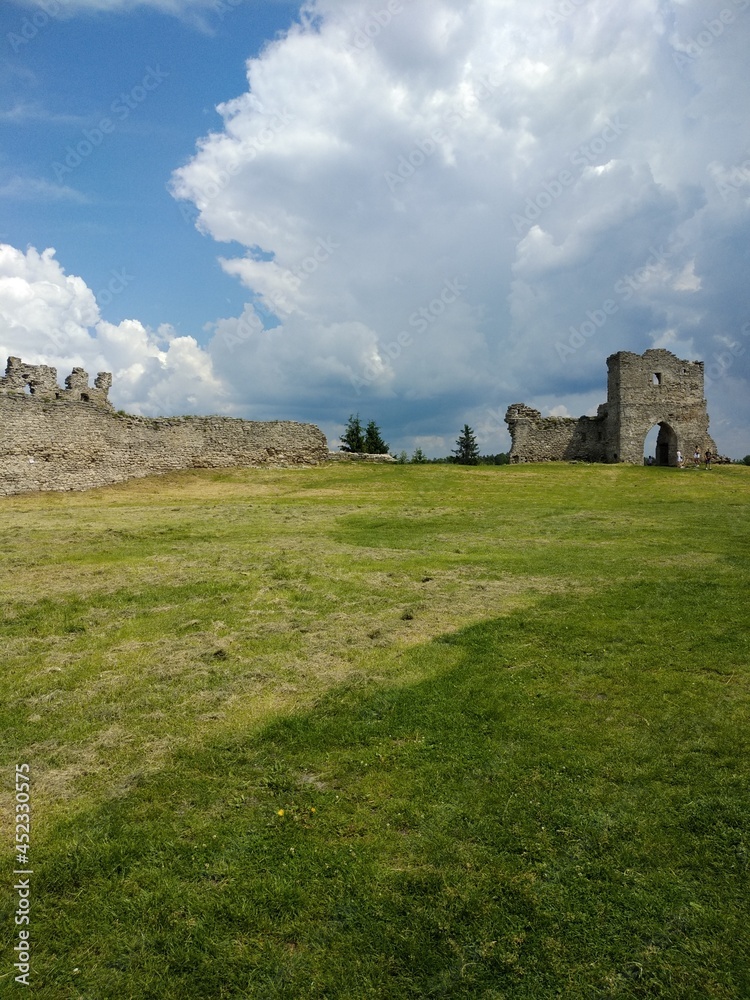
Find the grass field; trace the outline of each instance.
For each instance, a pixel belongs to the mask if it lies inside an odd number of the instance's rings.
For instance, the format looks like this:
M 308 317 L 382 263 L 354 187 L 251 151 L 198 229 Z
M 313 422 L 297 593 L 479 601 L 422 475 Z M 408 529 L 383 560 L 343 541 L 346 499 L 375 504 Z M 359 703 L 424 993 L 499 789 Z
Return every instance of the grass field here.
M 13 771 L 22 762 L 31 768 L 31 990 L 38 1000 L 361 998 L 667 998 L 696 1000 L 750 997 L 750 896 L 748 882 L 750 811 L 749 468 L 720 467 L 710 471 L 574 465 L 495 467 L 333 465 L 306 470 L 197 471 L 79 494 L 51 494 L 0 499 L 2 684 L 3 950 L 0 996 L 25 995 L 14 978 Z

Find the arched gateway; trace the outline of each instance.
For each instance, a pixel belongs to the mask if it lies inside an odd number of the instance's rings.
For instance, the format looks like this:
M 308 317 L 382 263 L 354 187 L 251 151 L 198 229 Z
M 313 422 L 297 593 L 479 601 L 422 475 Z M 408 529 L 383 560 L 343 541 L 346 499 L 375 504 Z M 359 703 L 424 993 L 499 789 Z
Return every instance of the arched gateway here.
M 676 465 L 678 451 L 692 455 L 696 446 L 703 455 L 708 448 L 716 455 L 716 446 L 708 432 L 709 421 L 704 394 L 704 362 L 682 360 L 664 349 L 651 349 L 640 355 L 629 352 L 619 352 L 607 358 L 608 374 L 607 403 L 600 406 L 595 417 L 568 418 L 542 417 L 540 412 L 522 404 L 514 404 L 508 408 L 505 419 L 512 437 L 511 462 L 524 462 L 554 460 L 575 460 L 642 464 L 645 437 L 656 424 L 660 426 L 656 459 L 658 464 Z
M 645 458 L 650 457 L 658 465 L 663 466 L 676 465 L 678 448 L 677 441 L 677 436 L 673 428 L 666 422 L 662 422 L 651 427 L 645 438 L 643 452 Z

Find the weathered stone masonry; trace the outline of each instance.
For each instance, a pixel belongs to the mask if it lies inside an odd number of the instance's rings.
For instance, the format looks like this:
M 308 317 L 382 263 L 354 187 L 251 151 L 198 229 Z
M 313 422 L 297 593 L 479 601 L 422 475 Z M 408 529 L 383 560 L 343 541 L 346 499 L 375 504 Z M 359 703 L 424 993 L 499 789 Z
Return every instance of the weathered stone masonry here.
M 678 449 L 685 459 L 692 457 L 696 445 L 703 455 L 708 448 L 716 455 L 716 446 L 708 432 L 708 417 L 704 395 L 704 362 L 681 360 L 667 350 L 651 349 L 640 355 L 629 352 L 619 352 L 607 358 L 608 374 L 607 402 L 599 406 L 596 416 L 575 418 L 542 417 L 540 412 L 520 403 L 508 407 L 505 419 L 512 436 L 511 462 L 575 461 L 643 463 L 644 440 L 653 426 L 659 425 L 656 453 L 657 465 L 676 465 Z
M 187 468 L 316 464 L 328 458 L 327 438 L 315 425 L 284 421 L 259 422 L 215 416 L 203 417 L 148 418 L 116 414 L 107 398 L 112 379 L 108 373 L 98 373 L 92 388 L 87 373 L 76 368 L 60 389 L 55 368 L 29 365 L 10 357 L 4 378 L 0 377 L 0 496 L 39 490 L 82 490 L 135 478 Z

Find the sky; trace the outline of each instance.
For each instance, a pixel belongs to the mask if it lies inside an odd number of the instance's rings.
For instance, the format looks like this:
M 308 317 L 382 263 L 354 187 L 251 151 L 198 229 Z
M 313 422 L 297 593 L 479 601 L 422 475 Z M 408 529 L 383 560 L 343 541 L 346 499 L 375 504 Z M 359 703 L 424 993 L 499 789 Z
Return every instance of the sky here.
M 376 420 L 392 450 L 447 456 L 466 422 L 475 430 L 482 453 L 506 451 L 511 443 L 503 419 L 508 404 L 522 401 L 552 415 L 591 415 L 606 397 L 606 357 L 617 351 L 662 347 L 705 364 L 710 430 L 720 453 L 737 458 L 750 453 L 750 73 L 750 0 L 434 0 L 3 0 L 0 10 L 0 353 L 55 366 L 62 381 L 74 366 L 114 372 L 114 406 L 145 415 L 218 413 L 247 418 L 307 420 L 322 427 L 334 449 L 350 414 Z

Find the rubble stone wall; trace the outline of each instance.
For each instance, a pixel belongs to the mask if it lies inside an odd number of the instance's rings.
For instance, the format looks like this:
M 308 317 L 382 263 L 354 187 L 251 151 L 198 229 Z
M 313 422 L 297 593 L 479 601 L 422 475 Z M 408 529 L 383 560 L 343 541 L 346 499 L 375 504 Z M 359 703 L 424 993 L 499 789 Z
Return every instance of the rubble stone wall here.
M 80 371 L 68 391 L 78 395 L 77 399 L 57 388 L 55 369 L 29 393 L 27 384 L 11 378 L 19 373 L 18 366 L 9 366 L 10 371 L 0 383 L 0 495 L 49 490 L 83 490 L 140 477 L 184 469 L 259 466 L 313 465 L 328 459 L 327 439 L 317 426 L 287 421 L 258 422 L 217 416 L 201 417 L 147 418 L 117 414 L 106 400 L 107 378 L 98 377 L 99 387 L 89 388 L 87 375 Z
M 348 462 L 381 463 L 392 464 L 397 460 L 389 454 L 374 454 L 351 452 L 328 452 L 328 460 L 334 462 Z
M 603 417 L 589 418 L 542 417 L 541 412 L 522 404 L 514 404 L 507 410 L 506 421 L 511 425 L 512 441 L 510 462 L 576 461 L 604 461 L 606 427 Z

